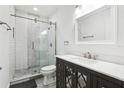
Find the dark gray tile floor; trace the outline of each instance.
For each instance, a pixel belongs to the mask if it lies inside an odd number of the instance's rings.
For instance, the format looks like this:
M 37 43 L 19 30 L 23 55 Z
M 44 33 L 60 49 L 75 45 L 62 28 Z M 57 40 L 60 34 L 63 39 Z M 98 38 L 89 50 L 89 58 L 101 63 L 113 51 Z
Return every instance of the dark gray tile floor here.
M 37 86 L 37 85 L 34 79 L 30 80 L 16 84 L 12 85 L 10 85 L 10 88 L 36 88 Z

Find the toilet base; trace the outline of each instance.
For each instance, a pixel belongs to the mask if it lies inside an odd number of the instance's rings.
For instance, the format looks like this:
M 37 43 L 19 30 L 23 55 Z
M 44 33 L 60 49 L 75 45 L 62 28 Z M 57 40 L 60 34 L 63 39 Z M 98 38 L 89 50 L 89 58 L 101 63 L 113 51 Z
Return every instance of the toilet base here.
M 56 82 L 56 78 L 54 73 L 47 75 L 45 75 L 43 81 L 43 85 L 45 85 L 45 86 Z

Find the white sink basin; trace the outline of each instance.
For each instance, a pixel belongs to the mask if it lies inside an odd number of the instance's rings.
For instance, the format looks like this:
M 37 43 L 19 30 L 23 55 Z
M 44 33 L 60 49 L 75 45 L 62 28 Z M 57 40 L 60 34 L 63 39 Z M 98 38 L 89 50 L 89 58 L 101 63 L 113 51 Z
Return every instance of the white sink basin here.
M 81 56 L 68 55 L 64 55 L 62 56 L 61 57 L 61 58 L 69 60 L 71 63 L 71 61 L 79 63 L 88 64 L 94 64 L 98 63 L 98 60 L 95 60 L 81 57 Z M 58 57 L 59 57 L 59 56 L 58 55 Z
M 71 60 L 82 63 L 87 64 L 93 64 L 97 63 L 97 60 L 89 59 L 81 57 L 74 57 L 76 58 L 71 58 Z

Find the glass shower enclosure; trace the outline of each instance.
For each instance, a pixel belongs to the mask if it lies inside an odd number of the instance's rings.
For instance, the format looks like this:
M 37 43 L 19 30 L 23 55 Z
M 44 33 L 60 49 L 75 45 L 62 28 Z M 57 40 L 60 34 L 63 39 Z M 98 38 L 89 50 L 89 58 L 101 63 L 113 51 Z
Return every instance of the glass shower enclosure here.
M 49 22 L 49 23 L 39 22 L 39 21 L 35 21 L 35 20 L 28 20 L 29 18 L 27 19 L 26 18 L 24 19 L 24 17 L 23 18 L 21 17 L 20 19 L 19 17 L 16 17 L 16 24 L 17 26 L 16 26 L 16 29 L 17 31 L 16 31 L 16 35 L 18 35 L 18 36 L 16 36 L 16 47 L 17 49 L 16 50 L 17 53 L 16 53 L 16 56 L 17 58 L 16 58 L 16 63 L 15 64 L 17 65 L 15 66 L 15 74 L 14 74 L 14 77 L 13 77 L 15 81 L 16 79 L 22 79 L 26 77 L 32 77 L 32 76 L 40 75 L 41 73 L 40 73 L 40 70 L 43 66 L 52 65 L 52 64 L 55 65 L 55 24 Z M 24 49 L 23 46 L 28 46 L 26 47 L 27 48 L 27 51 L 25 52 L 26 54 L 22 53 L 22 50 L 24 51 Z M 20 25 L 24 25 L 26 30 L 25 30 L 25 32 L 23 31 L 23 26 L 22 26 L 22 28 L 20 28 Z M 26 37 L 26 43 L 24 43 L 22 41 L 23 40 L 23 38 L 25 38 Z M 26 32 L 27 35 L 24 37 L 23 34 L 22 34 L 23 32 L 25 33 Z M 18 40 L 19 37 L 21 38 L 21 41 L 20 40 Z M 25 54 L 27 57 L 24 56 Z M 23 56 L 26 58 L 23 58 Z M 23 68 L 23 66 L 26 66 Z M 24 24 L 26 24 L 26 26 Z M 22 30 L 20 30 L 20 29 L 22 29 Z M 19 29 L 20 31 L 18 31 Z M 21 58 L 23 58 L 23 60 Z M 27 60 L 26 62 L 25 60 Z
M 46 66 L 50 64 L 55 64 L 55 57 L 54 59 L 55 51 L 55 25 L 52 25 L 39 22 L 35 23 L 36 22 L 29 22 L 28 25 L 29 23 L 28 36 L 29 34 L 28 39 L 28 67 L 29 69 L 33 68 L 35 68 L 31 70 L 34 70 L 30 72 L 35 73 L 40 71 L 40 68 L 43 68 L 41 67 Z

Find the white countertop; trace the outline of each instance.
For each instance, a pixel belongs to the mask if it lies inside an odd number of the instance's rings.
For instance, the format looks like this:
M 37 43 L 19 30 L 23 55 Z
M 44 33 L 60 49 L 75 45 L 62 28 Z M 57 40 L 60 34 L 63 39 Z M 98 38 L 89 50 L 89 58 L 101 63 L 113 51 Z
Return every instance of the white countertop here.
M 69 55 L 56 55 L 56 57 L 70 62 L 81 66 L 84 67 L 88 68 L 89 69 L 93 70 L 97 72 L 99 72 L 106 75 L 110 76 L 119 80 L 124 81 L 124 65 L 123 65 L 112 63 L 107 62 L 98 60 L 87 59 L 79 56 Z

